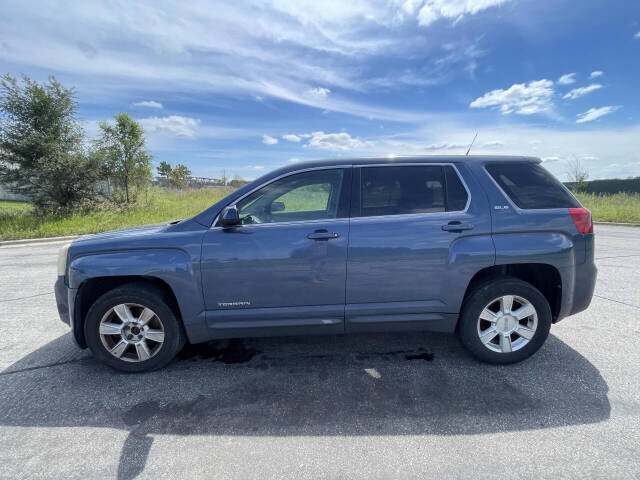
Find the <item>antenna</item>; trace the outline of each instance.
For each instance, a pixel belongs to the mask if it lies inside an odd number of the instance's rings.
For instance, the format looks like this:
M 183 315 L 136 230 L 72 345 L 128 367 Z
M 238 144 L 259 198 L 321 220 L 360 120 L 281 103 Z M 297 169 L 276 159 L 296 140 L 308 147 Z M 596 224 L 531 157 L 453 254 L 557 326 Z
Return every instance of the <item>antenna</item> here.
M 473 145 L 478 135 L 477 131 L 465 155 L 466 156 L 468 156 Z

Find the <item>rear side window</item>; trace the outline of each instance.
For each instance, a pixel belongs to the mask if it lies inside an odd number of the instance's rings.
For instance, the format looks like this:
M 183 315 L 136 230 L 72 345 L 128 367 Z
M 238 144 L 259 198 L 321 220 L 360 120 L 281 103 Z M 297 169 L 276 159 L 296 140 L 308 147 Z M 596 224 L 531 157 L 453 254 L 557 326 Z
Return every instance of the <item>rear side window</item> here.
M 539 164 L 531 163 L 495 163 L 486 165 L 487 171 L 515 204 L 522 209 L 536 209 L 569 208 L 580 207 L 579 203 L 558 180 Z
M 463 210 L 467 202 L 467 193 L 454 170 L 450 167 L 434 166 L 385 166 L 383 167 L 367 167 L 362 169 L 361 190 L 361 204 L 362 216 L 376 216 L 442 212 L 450 210 Z
M 451 166 L 444 167 L 445 172 L 446 184 L 447 208 L 448 211 L 461 211 L 465 209 L 468 199 L 468 195 L 458 175 Z

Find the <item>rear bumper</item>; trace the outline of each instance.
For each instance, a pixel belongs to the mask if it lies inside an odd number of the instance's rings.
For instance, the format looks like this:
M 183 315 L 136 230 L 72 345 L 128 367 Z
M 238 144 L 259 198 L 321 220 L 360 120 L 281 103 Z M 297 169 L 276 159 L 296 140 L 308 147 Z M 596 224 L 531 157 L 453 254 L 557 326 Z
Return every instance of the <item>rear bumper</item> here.
M 86 344 L 84 338 L 82 338 L 77 328 L 75 328 L 74 315 L 74 311 L 77 289 L 70 288 L 66 285 L 64 276 L 59 276 L 56 281 L 54 289 L 58 311 L 61 321 L 71 326 L 72 336 L 77 345 L 82 348 L 86 348 Z
M 585 310 L 590 305 L 595 287 L 597 276 L 597 268 L 593 262 L 585 262 L 584 264 L 576 266 L 573 302 L 569 316 Z

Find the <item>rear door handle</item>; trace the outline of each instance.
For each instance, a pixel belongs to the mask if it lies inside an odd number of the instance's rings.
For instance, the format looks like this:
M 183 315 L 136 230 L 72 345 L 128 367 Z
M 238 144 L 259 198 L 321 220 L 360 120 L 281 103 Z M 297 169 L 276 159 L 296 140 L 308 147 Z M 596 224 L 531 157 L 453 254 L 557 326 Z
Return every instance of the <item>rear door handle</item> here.
M 314 240 L 325 240 L 334 239 L 340 237 L 340 234 L 335 232 L 329 232 L 325 230 L 317 230 L 307 235 L 307 238 Z
M 457 232 L 474 229 L 474 226 L 472 224 L 464 223 L 457 221 L 452 221 L 447 224 L 442 226 L 442 230 L 452 232 Z

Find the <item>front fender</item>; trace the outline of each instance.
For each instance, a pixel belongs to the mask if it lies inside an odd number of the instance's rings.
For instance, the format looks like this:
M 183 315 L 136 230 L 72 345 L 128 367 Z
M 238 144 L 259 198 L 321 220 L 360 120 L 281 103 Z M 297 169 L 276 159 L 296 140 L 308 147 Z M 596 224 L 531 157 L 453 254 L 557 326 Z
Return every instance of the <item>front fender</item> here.
M 127 250 L 83 254 L 72 259 L 69 266 L 69 288 L 76 289 L 89 279 L 108 277 L 129 276 L 135 276 L 159 279 L 168 285 L 172 290 L 177 300 L 183 322 L 189 339 L 199 330 L 206 327 L 204 320 L 204 309 L 199 262 L 194 262 L 186 252 L 177 248 L 151 248 L 153 249 Z

